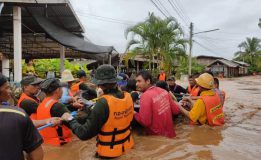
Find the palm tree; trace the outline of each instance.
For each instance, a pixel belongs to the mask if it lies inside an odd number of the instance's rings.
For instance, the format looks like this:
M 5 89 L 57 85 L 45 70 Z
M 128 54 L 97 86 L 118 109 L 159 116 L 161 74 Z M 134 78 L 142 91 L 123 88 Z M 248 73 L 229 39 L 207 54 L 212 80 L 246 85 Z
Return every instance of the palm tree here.
M 243 42 L 238 45 L 238 46 L 240 49 L 240 51 L 236 52 L 235 55 L 235 59 L 237 60 L 241 60 L 247 62 L 252 65 L 255 65 L 256 60 L 258 60 L 260 58 L 261 54 L 261 43 L 260 45 L 261 40 L 255 37 L 251 38 L 247 38 L 246 41 Z
M 183 35 L 182 29 L 174 18 L 172 17 L 164 19 L 157 17 L 152 13 L 149 13 L 149 17 L 143 22 L 137 24 L 127 29 L 125 32 L 126 39 L 131 34 L 131 39 L 127 46 L 127 51 L 132 50 L 128 57 L 133 57 L 137 55 L 137 54 L 141 54 L 145 57 L 149 58 L 150 62 L 156 57 L 158 61 L 159 60 L 164 61 L 167 66 L 172 63 L 174 58 L 178 58 L 176 56 L 185 54 L 185 48 L 186 40 L 182 39 Z M 148 69 L 151 69 L 150 64 Z M 154 64 L 153 67 L 154 70 Z

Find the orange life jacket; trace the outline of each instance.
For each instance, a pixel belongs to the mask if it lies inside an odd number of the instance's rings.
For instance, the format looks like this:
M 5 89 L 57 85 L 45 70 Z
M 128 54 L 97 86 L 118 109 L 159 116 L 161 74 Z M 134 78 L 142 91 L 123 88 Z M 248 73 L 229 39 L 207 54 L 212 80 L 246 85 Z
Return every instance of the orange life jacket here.
M 198 96 L 199 92 L 199 87 L 195 86 L 197 85 L 193 86 L 193 88 L 191 88 L 190 84 L 188 87 L 188 93 L 192 96 Z
M 224 124 L 224 118 L 223 107 L 221 103 L 221 101 L 217 93 L 213 96 L 202 96 L 200 97 L 203 101 L 205 105 L 206 109 L 207 117 L 208 124 L 212 126 L 220 126 Z
M 38 101 L 32 98 L 24 93 L 23 92 L 19 99 L 17 105 L 20 109 L 22 107 L 20 105 L 23 100 L 30 100 L 36 102 L 37 104 L 41 101 L 38 99 Z M 36 120 L 36 113 L 32 113 L 30 116 L 31 120 Z M 29 105 L 28 107 L 30 107 Z
M 159 80 L 161 81 L 165 81 L 166 80 L 166 76 L 165 73 L 159 75 Z
M 79 87 L 81 83 L 82 85 L 83 81 L 81 81 L 77 83 L 73 85 L 72 85 L 70 90 L 73 95 L 75 95 L 78 91 L 79 93 L 80 88 L 79 90 Z
M 40 131 L 39 131 L 44 140 L 44 143 L 56 146 L 59 146 L 66 143 L 70 142 L 72 139 L 72 134 L 70 129 L 64 125 L 61 126 L 51 127 L 49 127 L 44 129 Z M 51 118 L 51 114 L 50 111 L 52 107 L 55 103 L 58 103 L 58 101 L 50 98 L 51 97 L 46 97 L 43 101 L 39 106 L 37 110 L 37 120 L 41 120 L 49 118 Z M 61 130 L 62 135 L 58 135 L 58 130 Z
M 106 157 L 116 157 L 120 156 L 125 152 L 130 149 L 134 146 L 134 141 L 131 134 L 130 125 L 133 118 L 134 111 L 133 104 L 130 94 L 125 92 L 123 97 L 125 98 L 121 99 L 116 98 L 111 95 L 103 95 L 102 97 L 106 99 L 108 103 L 109 109 L 109 116 L 107 121 L 103 126 L 100 132 L 97 137 L 97 152 L 99 156 Z

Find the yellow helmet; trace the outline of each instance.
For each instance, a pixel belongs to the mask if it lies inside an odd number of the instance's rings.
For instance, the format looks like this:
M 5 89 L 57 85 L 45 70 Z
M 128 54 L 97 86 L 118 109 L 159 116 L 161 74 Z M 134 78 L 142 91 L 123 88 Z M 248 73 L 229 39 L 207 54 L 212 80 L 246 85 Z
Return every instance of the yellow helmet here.
M 195 79 L 198 85 L 204 88 L 209 89 L 213 89 L 214 87 L 214 80 L 213 76 L 207 73 L 205 73 L 201 74 L 198 78 Z

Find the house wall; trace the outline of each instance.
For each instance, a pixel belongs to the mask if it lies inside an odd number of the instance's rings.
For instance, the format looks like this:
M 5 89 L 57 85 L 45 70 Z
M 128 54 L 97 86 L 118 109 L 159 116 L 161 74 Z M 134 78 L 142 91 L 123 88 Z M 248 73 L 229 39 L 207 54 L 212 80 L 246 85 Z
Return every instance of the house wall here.
M 209 68 L 211 68 L 211 70 L 216 77 L 218 74 L 219 73 L 224 73 L 224 76 L 227 77 L 228 71 L 226 66 L 222 65 L 213 65 Z

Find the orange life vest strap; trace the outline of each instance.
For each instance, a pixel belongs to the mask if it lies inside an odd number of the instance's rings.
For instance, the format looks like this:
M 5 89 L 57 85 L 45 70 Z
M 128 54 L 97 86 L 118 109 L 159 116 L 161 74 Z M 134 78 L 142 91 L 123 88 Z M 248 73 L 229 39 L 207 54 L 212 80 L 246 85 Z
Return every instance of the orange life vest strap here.
M 100 131 L 99 134 L 104 136 L 108 136 L 121 134 L 129 130 L 131 126 L 130 124 L 129 126 L 124 129 L 120 130 L 116 130 L 115 132 L 115 130 L 111 132 L 106 132 Z
M 122 144 L 128 140 L 129 141 L 131 136 L 131 132 L 128 136 L 123 139 L 118 141 L 114 141 L 114 139 L 115 138 L 113 135 L 112 139 L 113 141 L 109 142 L 103 142 L 98 139 L 97 138 L 97 143 L 104 146 L 111 146 L 112 149 L 114 145 L 117 145 Z

